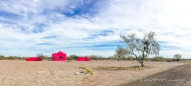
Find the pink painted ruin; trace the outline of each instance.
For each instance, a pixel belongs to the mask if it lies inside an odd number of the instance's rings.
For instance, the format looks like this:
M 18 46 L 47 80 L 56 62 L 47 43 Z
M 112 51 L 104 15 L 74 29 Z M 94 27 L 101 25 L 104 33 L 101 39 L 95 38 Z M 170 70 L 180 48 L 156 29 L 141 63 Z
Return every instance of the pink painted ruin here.
M 85 57 L 80 57 L 75 60 L 77 61 L 91 61 L 91 58 Z
M 43 60 L 37 57 L 30 57 L 25 59 L 27 60 L 25 61 L 41 61 Z
M 56 53 L 53 53 L 52 56 L 52 61 L 66 61 L 66 54 L 61 51 L 60 51 Z

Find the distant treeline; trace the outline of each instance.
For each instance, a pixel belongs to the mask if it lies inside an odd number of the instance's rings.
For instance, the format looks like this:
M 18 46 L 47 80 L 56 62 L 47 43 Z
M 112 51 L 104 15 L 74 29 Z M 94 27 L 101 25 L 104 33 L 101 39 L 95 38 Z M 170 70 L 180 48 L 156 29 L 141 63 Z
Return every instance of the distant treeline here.
M 119 61 L 130 60 L 132 61 L 135 60 L 137 59 L 131 56 L 124 57 L 119 59 L 119 58 L 118 58 L 115 56 L 106 57 L 94 55 L 88 55 L 90 56 L 86 56 L 89 57 L 93 60 L 116 60 L 120 59 L 119 60 Z M 147 57 L 143 59 L 146 61 L 159 61 L 163 62 L 165 61 L 170 62 L 184 60 L 191 60 L 191 59 L 179 59 L 171 58 L 167 58 L 160 56 L 154 56 L 156 57 L 148 58 Z M 0 55 L 0 60 L 25 60 L 27 58 L 29 57 L 12 56 L 8 56 Z M 81 56 L 75 55 L 69 55 L 71 56 L 67 56 L 67 60 L 75 60 Z M 41 54 L 37 54 L 37 55 L 39 58 L 43 58 L 45 60 L 51 60 L 51 57 L 49 57 L 45 55 Z M 142 57 L 137 58 L 139 59 Z

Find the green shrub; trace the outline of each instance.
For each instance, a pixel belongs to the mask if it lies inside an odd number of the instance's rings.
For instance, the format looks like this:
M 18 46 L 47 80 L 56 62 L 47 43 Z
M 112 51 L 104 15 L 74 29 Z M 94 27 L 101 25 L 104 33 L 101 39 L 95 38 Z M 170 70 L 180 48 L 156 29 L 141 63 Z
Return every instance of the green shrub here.
M 74 58 L 68 57 L 67 56 L 67 60 L 74 60 Z
M 8 60 L 16 60 L 17 58 L 17 56 L 9 56 L 4 59 Z
M 87 56 L 89 57 L 93 60 L 99 60 L 100 59 L 99 56 L 93 55 L 89 55 L 91 56 Z
M 166 59 L 164 57 L 160 56 L 155 56 L 157 57 L 152 58 L 152 61 L 165 61 Z
M 73 55 L 68 56 L 67 59 L 77 60 L 76 59 L 80 57 L 78 56 L 73 54 Z
M 106 60 L 116 60 L 115 56 L 110 56 L 106 58 L 108 59 Z
M 114 59 L 114 57 L 104 58 L 106 57 L 95 55 L 88 55 L 90 56 L 86 56 L 92 59 L 93 60 L 109 60 Z
M 20 60 L 24 60 L 28 57 L 20 57 Z
M 165 61 L 169 62 L 174 62 L 174 60 L 172 59 L 169 59 Z
M 45 60 L 50 60 L 48 61 L 52 60 L 52 57 L 45 56 L 44 59 Z
M 127 60 L 134 60 L 135 58 L 131 56 L 127 57 Z
M 49 57 L 42 54 L 37 54 L 37 57 L 40 59 L 45 59 Z
M 5 58 L 5 56 L 0 54 L 0 60 L 4 60 Z

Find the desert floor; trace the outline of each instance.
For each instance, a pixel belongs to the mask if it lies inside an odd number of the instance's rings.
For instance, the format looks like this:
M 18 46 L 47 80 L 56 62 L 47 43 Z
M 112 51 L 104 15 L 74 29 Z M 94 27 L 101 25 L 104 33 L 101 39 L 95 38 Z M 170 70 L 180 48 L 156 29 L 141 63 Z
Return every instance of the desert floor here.
M 134 61 L 107 61 L 109 60 L 103 61 L 95 61 L 85 62 L 69 61 L 71 62 L 66 61 L 62 62 L 48 61 L 31 62 L 27 62 L 23 60 L 1 60 L 0 63 L 0 86 L 112 86 L 120 84 L 120 83 L 129 82 L 158 73 L 159 72 L 167 70 L 171 68 L 174 68 L 181 65 L 187 64 L 188 63 L 174 62 L 145 62 L 145 66 L 152 66 L 152 69 L 142 70 L 104 70 L 97 67 L 99 66 L 107 66 L 126 67 L 137 66 L 141 65 L 138 62 Z M 94 75 L 81 73 L 76 75 L 75 72 L 79 72 L 85 70 L 78 67 L 82 67 L 91 68 L 95 74 Z

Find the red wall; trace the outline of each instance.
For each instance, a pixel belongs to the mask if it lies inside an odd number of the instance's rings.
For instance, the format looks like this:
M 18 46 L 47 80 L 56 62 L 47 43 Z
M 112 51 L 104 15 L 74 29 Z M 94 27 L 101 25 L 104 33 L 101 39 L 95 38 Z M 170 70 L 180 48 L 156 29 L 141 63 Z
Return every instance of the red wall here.
M 55 61 L 65 61 L 66 59 L 66 54 L 60 51 L 56 53 L 53 53 L 52 56 L 52 60 Z M 59 57 L 63 57 L 64 58 L 59 58 Z
M 42 61 L 42 59 L 40 59 L 37 57 L 30 57 L 25 59 L 27 60 L 25 61 Z
M 85 57 L 80 57 L 75 60 L 79 61 L 91 61 L 91 58 Z

